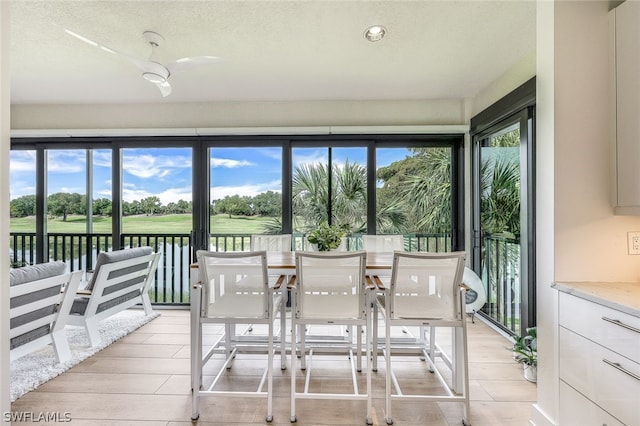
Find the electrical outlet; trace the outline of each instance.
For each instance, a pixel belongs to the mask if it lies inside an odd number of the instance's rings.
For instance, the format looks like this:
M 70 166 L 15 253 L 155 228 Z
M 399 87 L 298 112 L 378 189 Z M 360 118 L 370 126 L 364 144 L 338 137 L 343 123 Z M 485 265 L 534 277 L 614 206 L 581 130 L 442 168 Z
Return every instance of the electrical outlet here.
M 628 232 L 628 254 L 631 255 L 640 255 L 640 232 Z

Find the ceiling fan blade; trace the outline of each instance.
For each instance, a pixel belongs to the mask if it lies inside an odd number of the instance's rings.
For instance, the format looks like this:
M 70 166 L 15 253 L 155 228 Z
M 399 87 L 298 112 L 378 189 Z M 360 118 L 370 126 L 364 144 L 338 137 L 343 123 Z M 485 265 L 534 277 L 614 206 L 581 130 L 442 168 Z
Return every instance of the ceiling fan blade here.
M 144 71 L 148 69 L 150 61 L 145 61 L 130 55 L 113 49 L 103 45 L 79 34 L 65 28 L 64 31 L 68 34 L 90 45 L 98 48 L 106 52 L 116 55 L 121 56 L 127 59 L 134 64 L 139 68 Z
M 221 58 L 213 56 L 198 56 L 196 57 L 187 57 L 176 60 L 168 63 L 166 67 L 169 71 L 171 75 L 190 69 L 205 65 L 213 64 L 219 62 Z
M 168 81 L 166 81 L 162 83 L 156 83 L 156 85 L 159 89 L 163 97 L 166 97 L 171 94 L 172 90 L 172 88 Z

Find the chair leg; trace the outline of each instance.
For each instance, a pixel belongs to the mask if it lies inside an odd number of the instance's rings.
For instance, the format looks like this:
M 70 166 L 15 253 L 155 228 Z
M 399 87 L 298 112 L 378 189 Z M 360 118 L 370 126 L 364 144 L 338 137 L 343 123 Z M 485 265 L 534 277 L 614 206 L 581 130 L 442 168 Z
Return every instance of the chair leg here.
M 435 338 L 436 340 L 435 333 L 435 327 L 431 326 L 430 328 L 429 326 L 429 354 L 432 361 L 434 361 L 436 356 L 436 345 Z M 433 367 L 431 363 L 429 363 L 429 372 L 434 373 L 434 371 Z
M 291 423 L 296 422 L 296 409 L 295 405 L 296 399 L 296 372 L 297 368 L 296 363 L 297 363 L 296 348 L 297 344 L 296 335 L 296 330 L 298 325 L 293 324 L 292 320 L 291 335 L 291 361 L 290 384 L 291 388 L 290 401 L 291 406 L 290 417 Z
M 286 308 L 288 297 L 288 292 L 286 289 L 282 291 L 282 298 L 280 308 L 280 342 L 281 364 L 281 370 L 286 370 L 286 312 Z
M 274 321 L 270 319 L 269 323 L 268 350 L 267 382 L 267 409 L 266 422 L 273 422 L 273 369 L 274 347 L 273 348 L 274 340 Z
M 378 344 L 378 308 L 376 303 L 374 301 L 373 305 L 372 322 L 371 320 L 372 326 L 372 370 L 377 373 L 378 370 L 377 366 Z
M 190 320 L 191 324 L 190 352 L 191 360 L 191 370 L 192 402 L 192 408 L 191 419 L 196 421 L 199 417 L 199 391 L 201 386 L 202 376 L 202 324 L 200 320 L 200 313 L 199 309 L 200 305 L 201 290 L 199 286 L 195 286 L 192 292 L 191 308 L 191 316 Z
M 356 347 L 357 351 L 356 366 L 357 371 L 360 372 L 362 371 L 362 326 L 358 325 L 356 328 L 356 335 L 357 333 L 356 342 L 357 342 Z
M 232 356 L 234 346 L 235 336 L 235 324 L 225 323 L 225 355 L 226 359 L 230 359 Z M 233 359 L 231 359 L 226 368 L 231 370 L 233 362 Z
M 391 362 L 391 331 L 389 318 L 385 316 L 385 364 L 386 362 L 385 386 L 386 417 L 385 419 L 387 424 L 389 425 L 393 424 L 391 408 Z
M 191 348 L 191 369 L 192 391 L 192 410 L 191 419 L 196 421 L 199 417 L 199 392 L 201 387 L 202 375 L 202 360 L 201 341 L 202 325 L 198 319 L 197 329 L 192 337 Z
M 372 414 L 372 380 L 371 367 L 372 367 L 370 359 L 371 354 L 370 352 L 372 347 L 370 344 L 370 327 L 366 326 L 365 346 L 366 368 L 366 376 L 367 398 L 367 404 L 366 425 L 373 425 Z
M 142 294 L 141 295 L 142 303 L 145 313 L 146 317 L 152 314 L 153 310 L 148 293 L 144 293 Z
M 306 337 L 306 331 L 304 323 L 299 325 L 300 343 L 300 354 L 301 370 L 306 370 L 306 347 L 305 343 Z
M 55 331 L 51 334 L 52 342 L 55 354 L 58 362 L 63 363 L 67 361 L 71 358 L 71 353 L 69 345 L 64 329 L 60 329 L 62 330 Z
M 91 347 L 97 346 L 101 343 L 101 339 L 100 334 L 98 328 L 98 322 L 93 319 L 94 318 L 90 318 L 85 320 L 85 329 L 88 335 L 90 342 Z

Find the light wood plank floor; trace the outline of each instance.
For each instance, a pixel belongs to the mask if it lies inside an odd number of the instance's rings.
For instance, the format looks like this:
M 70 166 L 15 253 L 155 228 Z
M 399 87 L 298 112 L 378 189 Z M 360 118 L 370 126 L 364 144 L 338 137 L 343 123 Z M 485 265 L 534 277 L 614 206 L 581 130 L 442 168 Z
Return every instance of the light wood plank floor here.
M 160 310 L 161 316 L 66 372 L 12 403 L 13 412 L 69 412 L 73 425 L 156 426 L 191 425 L 189 314 L 188 310 Z M 474 325 L 468 321 L 470 366 L 471 422 L 472 426 L 528 426 L 532 403 L 536 400 L 536 385 L 523 380 L 521 366 L 512 361 L 508 340 L 477 319 Z M 202 399 L 199 425 L 238 425 L 265 424 L 266 401 L 262 399 L 214 398 Z M 297 425 L 364 425 L 365 405 L 364 401 L 300 400 L 297 404 Z M 394 425 L 460 425 L 462 412 L 461 403 L 433 403 L 393 401 Z M 274 425 L 289 425 L 289 372 L 274 368 Z M 322 386 L 341 385 L 347 373 L 341 370 L 346 361 L 338 355 L 325 360 L 314 360 L 314 372 L 322 376 Z M 380 358 L 380 370 L 373 375 L 374 424 L 384 425 L 384 359 Z M 416 357 L 408 357 L 398 370 L 398 376 L 407 381 L 408 386 L 421 384 L 425 364 Z M 239 356 L 232 370 L 237 374 L 255 375 L 256 360 Z M 214 339 L 216 330 L 210 330 L 206 337 Z

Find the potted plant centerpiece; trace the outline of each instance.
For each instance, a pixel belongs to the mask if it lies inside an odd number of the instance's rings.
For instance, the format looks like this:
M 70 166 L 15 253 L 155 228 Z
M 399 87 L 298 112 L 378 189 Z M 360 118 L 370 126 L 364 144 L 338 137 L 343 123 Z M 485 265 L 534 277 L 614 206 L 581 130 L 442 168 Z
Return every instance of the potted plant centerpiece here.
M 340 245 L 342 241 L 342 237 L 344 236 L 344 229 L 336 224 L 330 225 L 325 221 L 320 223 L 319 226 L 308 235 L 307 240 L 316 247 L 318 251 L 328 251 L 337 249 Z
M 532 382 L 537 382 L 537 327 L 526 328 L 526 335 L 516 338 L 512 347 L 514 358 L 517 362 L 523 365 L 525 379 Z

